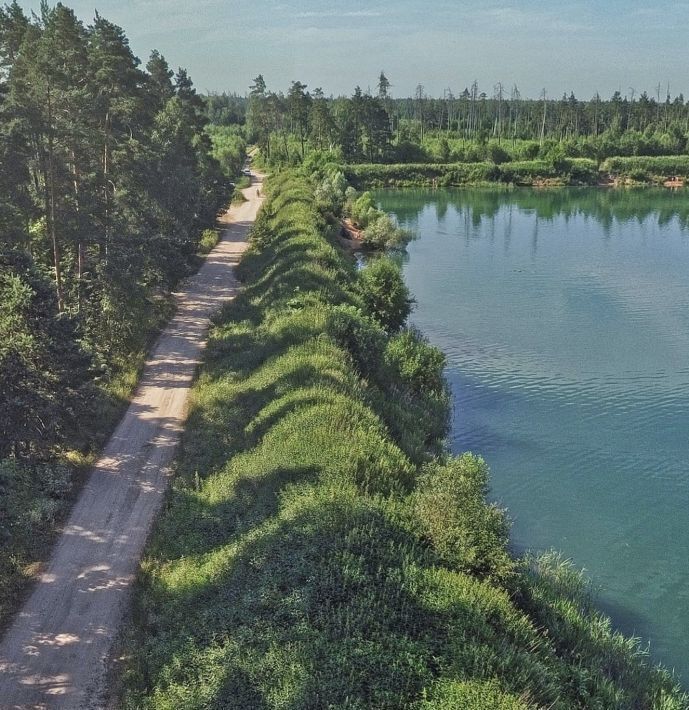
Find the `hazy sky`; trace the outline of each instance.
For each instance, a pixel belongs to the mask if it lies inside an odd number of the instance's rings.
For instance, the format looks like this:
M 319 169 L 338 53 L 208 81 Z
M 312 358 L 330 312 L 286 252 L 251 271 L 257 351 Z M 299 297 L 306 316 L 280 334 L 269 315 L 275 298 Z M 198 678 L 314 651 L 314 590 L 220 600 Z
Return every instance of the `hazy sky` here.
M 655 93 L 657 84 L 670 85 L 671 92 L 689 94 L 689 3 L 660 0 L 524 0 L 481 3 L 474 0 L 381 0 L 339 2 L 320 0 L 256 0 L 66 0 L 83 20 L 91 20 L 95 6 L 103 16 L 124 27 L 135 52 L 144 62 L 152 48 L 160 49 L 173 67 L 186 66 L 199 90 L 246 92 L 253 77 L 262 72 L 270 89 L 284 89 L 297 78 L 312 88 L 320 86 L 328 93 L 350 93 L 355 85 L 374 88 L 381 68 L 393 84 L 393 96 L 409 96 L 420 82 L 429 94 L 440 95 L 448 86 L 457 94 L 475 79 L 488 94 L 499 80 L 508 88 L 516 83 L 524 96 L 537 97 L 544 87 L 554 97 L 573 90 L 580 98 L 589 98 L 596 91 L 607 97 L 615 90 Z M 38 9 L 39 0 L 23 0 L 26 9 Z

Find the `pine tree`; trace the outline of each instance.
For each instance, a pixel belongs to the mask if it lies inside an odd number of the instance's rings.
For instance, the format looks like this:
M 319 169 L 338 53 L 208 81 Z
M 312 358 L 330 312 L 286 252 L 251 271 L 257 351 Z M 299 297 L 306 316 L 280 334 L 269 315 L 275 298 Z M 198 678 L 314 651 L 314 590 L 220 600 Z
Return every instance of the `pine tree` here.
M 160 111 L 164 107 L 168 100 L 174 96 L 175 90 L 172 81 L 174 74 L 164 57 L 155 49 L 151 54 L 146 67 L 148 74 L 146 81 L 146 91 L 152 115 Z

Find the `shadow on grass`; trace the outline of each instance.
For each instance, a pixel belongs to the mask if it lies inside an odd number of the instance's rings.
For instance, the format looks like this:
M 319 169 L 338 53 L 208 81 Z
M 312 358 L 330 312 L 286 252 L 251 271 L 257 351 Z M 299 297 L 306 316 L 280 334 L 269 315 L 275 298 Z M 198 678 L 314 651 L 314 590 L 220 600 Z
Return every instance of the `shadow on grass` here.
M 283 707 L 301 708 L 337 706 L 366 707 L 401 707 L 418 696 L 433 674 L 436 656 L 448 630 L 444 614 L 429 615 L 427 608 L 401 583 L 405 576 L 400 550 L 417 557 L 418 543 L 409 533 L 373 507 L 358 501 L 317 502 L 276 517 L 268 507 L 255 519 L 251 510 L 245 536 L 239 528 L 220 524 L 224 515 L 234 516 L 237 509 L 215 509 L 207 515 L 220 515 L 219 526 L 207 531 L 210 549 L 236 544 L 237 554 L 225 558 L 208 583 L 182 588 L 155 589 L 156 625 L 146 629 L 146 643 L 157 666 L 146 669 L 153 687 L 163 678 L 180 682 L 188 693 L 200 692 L 204 673 L 219 674 L 210 707 L 264 708 L 267 697 L 283 690 L 290 700 Z M 188 663 L 175 680 L 175 660 L 183 650 Z M 206 652 L 213 646 L 217 652 L 218 666 L 212 668 Z M 269 482 L 282 482 L 280 476 L 271 477 Z M 226 531 L 221 541 L 217 536 L 218 530 Z

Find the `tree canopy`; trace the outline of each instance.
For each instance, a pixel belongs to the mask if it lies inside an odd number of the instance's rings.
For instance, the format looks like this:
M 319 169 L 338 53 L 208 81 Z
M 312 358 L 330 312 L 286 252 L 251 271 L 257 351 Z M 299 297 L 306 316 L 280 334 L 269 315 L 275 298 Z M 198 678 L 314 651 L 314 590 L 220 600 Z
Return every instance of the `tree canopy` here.
M 203 228 L 210 225 L 228 195 L 229 174 L 212 155 L 206 107 L 184 68 L 173 73 L 163 55 L 154 50 L 144 72 L 122 29 L 98 14 L 85 26 L 67 6 L 42 4 L 40 14 L 28 17 L 16 1 L 0 9 L 0 329 L 0 407 L 2 411 L 0 456 L 29 456 L 52 446 L 66 436 L 83 384 L 93 380 L 93 366 L 110 368 L 137 345 L 151 317 L 154 301 L 187 272 Z

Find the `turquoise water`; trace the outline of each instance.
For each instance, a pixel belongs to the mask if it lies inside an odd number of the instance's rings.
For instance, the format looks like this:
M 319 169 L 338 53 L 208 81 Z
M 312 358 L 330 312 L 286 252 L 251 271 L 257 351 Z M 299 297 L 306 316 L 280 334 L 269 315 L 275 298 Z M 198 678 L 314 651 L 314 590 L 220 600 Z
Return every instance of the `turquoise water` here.
M 571 189 L 558 191 L 414 190 L 377 192 L 380 205 L 417 233 L 404 259 L 405 279 L 417 302 L 411 321 L 446 353 L 455 409 L 451 440 L 453 450 L 480 452 L 492 467 L 492 497 L 508 508 L 513 522 L 513 542 L 518 549 L 558 549 L 584 569 L 599 589 L 598 600 L 620 629 L 650 642 L 652 657 L 689 679 L 689 193 L 660 190 L 626 191 Z

